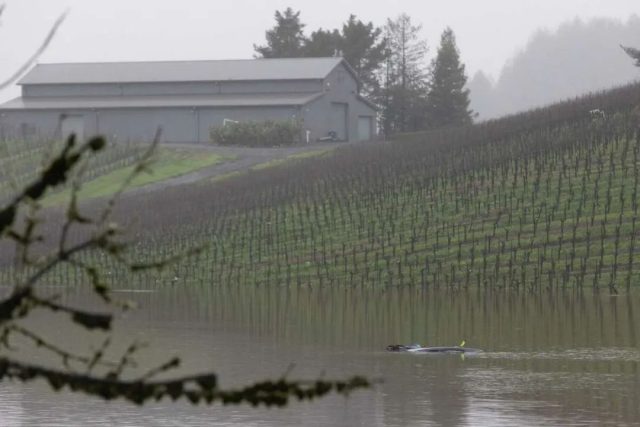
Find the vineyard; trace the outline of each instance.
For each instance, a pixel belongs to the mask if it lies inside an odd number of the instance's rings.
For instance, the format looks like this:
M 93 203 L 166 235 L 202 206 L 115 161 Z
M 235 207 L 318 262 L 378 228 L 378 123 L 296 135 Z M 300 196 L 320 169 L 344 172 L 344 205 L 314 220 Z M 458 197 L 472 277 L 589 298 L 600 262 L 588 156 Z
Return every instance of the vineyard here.
M 301 159 L 216 183 L 202 183 L 121 200 L 115 215 L 138 237 L 126 256 L 139 262 L 170 258 L 197 246 L 202 250 L 159 272 L 132 274 L 106 255 L 85 253 L 80 260 L 100 266 L 103 274 L 114 287 L 150 288 L 163 285 L 222 286 L 303 286 L 460 288 L 465 287 L 538 289 L 559 288 L 602 288 L 614 292 L 640 284 L 640 257 L 638 209 L 638 191 L 640 176 L 640 138 L 639 123 L 640 85 L 632 85 L 518 115 L 463 128 L 407 135 L 388 142 L 344 147 L 318 158 Z M 82 284 L 88 279 L 74 269 L 58 269 L 50 274 L 50 281 Z M 593 109 L 605 112 L 601 115 L 588 114 Z M 1 274 L 13 274 L 7 268 Z
M 39 171 L 49 158 L 58 150 L 62 148 L 62 144 L 43 140 L 24 141 L 8 140 L 0 142 L 0 201 L 5 200 L 36 177 Z M 82 181 L 87 182 L 118 169 L 133 165 L 145 149 L 141 146 L 133 144 L 112 144 L 107 151 L 89 160 L 82 175 Z
M 95 156 L 87 159 L 87 163 L 76 169 L 73 181 L 78 181 L 83 184 L 79 196 L 85 199 L 109 196 L 116 192 L 131 173 L 136 165 L 149 149 L 149 144 L 121 143 L 112 143 L 107 149 Z M 61 149 L 62 144 L 39 140 L 26 142 L 8 141 L 0 141 L 0 201 L 7 198 L 35 178 L 52 154 Z M 129 189 L 170 178 L 222 162 L 227 158 L 214 152 L 203 152 L 185 148 L 171 148 L 161 147 L 154 152 L 151 160 L 154 166 L 149 173 L 140 175 L 130 182 Z M 43 203 L 47 206 L 64 204 L 69 198 L 70 190 L 62 188 L 47 197 Z

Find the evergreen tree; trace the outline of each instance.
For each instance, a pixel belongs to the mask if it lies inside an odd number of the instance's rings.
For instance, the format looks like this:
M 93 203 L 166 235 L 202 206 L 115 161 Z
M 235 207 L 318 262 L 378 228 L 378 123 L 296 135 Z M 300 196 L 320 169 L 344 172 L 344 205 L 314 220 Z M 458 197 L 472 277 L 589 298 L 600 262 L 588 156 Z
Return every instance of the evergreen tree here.
M 342 37 L 337 29 L 331 30 L 327 30 L 319 29 L 319 30 L 312 32 L 309 38 L 305 40 L 304 48 L 301 52 L 301 56 L 310 57 L 328 57 L 335 56 L 338 51 L 339 53 L 342 42 Z
M 276 26 L 266 32 L 267 45 L 263 46 L 254 45 L 257 56 L 267 58 L 298 57 L 330 57 L 339 54 L 351 65 L 362 83 L 362 92 L 367 95 L 373 95 L 379 91 L 380 86 L 376 75 L 385 59 L 385 42 L 382 38 L 382 29 L 374 26 L 372 22 L 364 23 L 353 15 L 344 23 L 341 29 L 325 30 L 321 28 L 311 33 L 308 38 L 302 33 L 305 26 L 300 20 L 300 13 L 288 8 L 283 12 L 275 11 Z
M 384 32 L 386 44 L 386 62 L 380 80 L 383 86 L 378 103 L 383 106 L 382 113 L 382 126 L 386 135 L 394 133 L 421 130 L 426 127 L 425 115 L 426 111 L 427 75 L 425 57 L 428 50 L 426 42 L 420 36 L 421 26 L 412 24 L 411 19 L 407 14 L 403 14 L 394 20 L 388 19 Z
M 640 50 L 638 49 L 633 48 L 629 47 L 621 46 L 624 51 L 632 58 L 636 61 L 636 66 L 640 67 Z
M 365 24 L 354 15 L 350 15 L 349 19 L 344 23 L 341 30 L 326 30 L 320 29 L 312 33 L 306 41 L 303 56 L 314 57 L 324 57 L 333 56 L 337 53 L 343 57 L 352 67 L 362 83 L 363 94 L 373 94 L 379 88 L 376 73 L 380 68 L 385 59 L 385 43 L 382 39 L 382 29 L 376 27 L 370 22 Z
M 453 31 L 448 27 L 441 36 L 441 42 L 436 57 L 433 61 L 431 67 L 428 100 L 428 115 L 431 125 L 435 127 L 456 126 L 472 123 L 472 112 L 469 108 L 470 101 L 469 96 L 469 90 L 465 88 L 467 80 L 465 73 L 465 66 L 460 62 L 459 53 Z
M 303 56 L 303 49 L 305 38 L 303 33 L 304 25 L 300 19 L 300 11 L 294 12 L 293 8 L 288 8 L 282 13 L 276 10 L 275 15 L 276 25 L 270 30 L 266 31 L 266 46 L 261 46 L 253 45 L 258 57 L 269 58 L 287 58 Z
M 386 53 L 386 44 L 382 37 L 382 29 L 374 26 L 372 22 L 365 24 L 354 15 L 350 15 L 348 21 L 343 25 L 339 42 L 339 49 L 346 61 L 352 66 L 362 83 L 363 93 L 367 95 L 374 95 L 379 91 L 379 86 L 376 74 L 384 62 Z

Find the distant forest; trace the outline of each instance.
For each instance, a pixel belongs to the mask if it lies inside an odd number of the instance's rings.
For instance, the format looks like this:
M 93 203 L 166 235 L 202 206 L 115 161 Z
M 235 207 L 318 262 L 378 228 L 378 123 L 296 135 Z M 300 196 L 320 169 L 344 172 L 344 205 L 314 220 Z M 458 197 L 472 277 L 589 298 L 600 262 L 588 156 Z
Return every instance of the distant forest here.
M 640 73 L 619 45 L 639 47 L 640 43 L 640 17 L 635 16 L 624 22 L 612 19 L 600 18 L 585 22 L 577 19 L 564 24 L 554 31 L 541 30 L 534 34 L 522 51 L 516 54 L 504 67 L 498 79 L 494 82 L 481 71 L 475 74 L 468 84 L 471 94 L 471 108 L 478 113 L 480 119 L 492 118 L 521 111 L 595 91 L 609 88 L 640 79 Z

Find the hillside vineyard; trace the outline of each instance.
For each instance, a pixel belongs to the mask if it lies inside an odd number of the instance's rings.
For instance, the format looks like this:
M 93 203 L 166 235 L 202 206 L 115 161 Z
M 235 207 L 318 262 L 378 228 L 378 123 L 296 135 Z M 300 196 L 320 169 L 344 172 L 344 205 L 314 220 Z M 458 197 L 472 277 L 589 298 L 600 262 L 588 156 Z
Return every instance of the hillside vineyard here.
M 460 288 L 469 286 L 532 289 L 576 287 L 616 290 L 638 284 L 638 191 L 640 175 L 640 138 L 637 106 L 640 101 L 640 85 L 632 85 L 581 99 L 461 129 L 406 135 L 389 142 L 345 147 L 318 159 L 306 159 L 215 183 L 205 183 L 122 199 L 115 216 L 123 220 L 137 214 L 139 219 L 128 224 L 141 239 L 128 250 L 130 258 L 141 261 L 171 257 L 190 248 L 202 246 L 203 250 L 158 273 L 131 275 L 109 259 L 85 253 L 85 261 L 103 265 L 113 286 L 155 287 L 179 282 L 195 286 L 303 286 Z M 52 271 L 50 280 L 82 284 L 87 280 L 74 270 Z M 607 114 L 593 117 L 588 112 L 599 108 Z

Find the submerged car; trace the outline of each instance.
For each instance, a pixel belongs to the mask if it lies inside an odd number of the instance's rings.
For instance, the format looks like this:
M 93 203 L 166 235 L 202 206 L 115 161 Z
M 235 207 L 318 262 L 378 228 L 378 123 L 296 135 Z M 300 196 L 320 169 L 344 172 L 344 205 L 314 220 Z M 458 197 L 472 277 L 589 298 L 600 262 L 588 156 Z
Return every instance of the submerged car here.
M 460 354 L 479 353 L 483 351 L 479 349 L 465 347 L 465 342 L 463 341 L 459 346 L 440 346 L 424 347 L 419 344 L 413 344 L 407 345 L 397 344 L 387 345 L 386 350 L 390 352 L 403 352 L 418 353 L 447 354 Z

